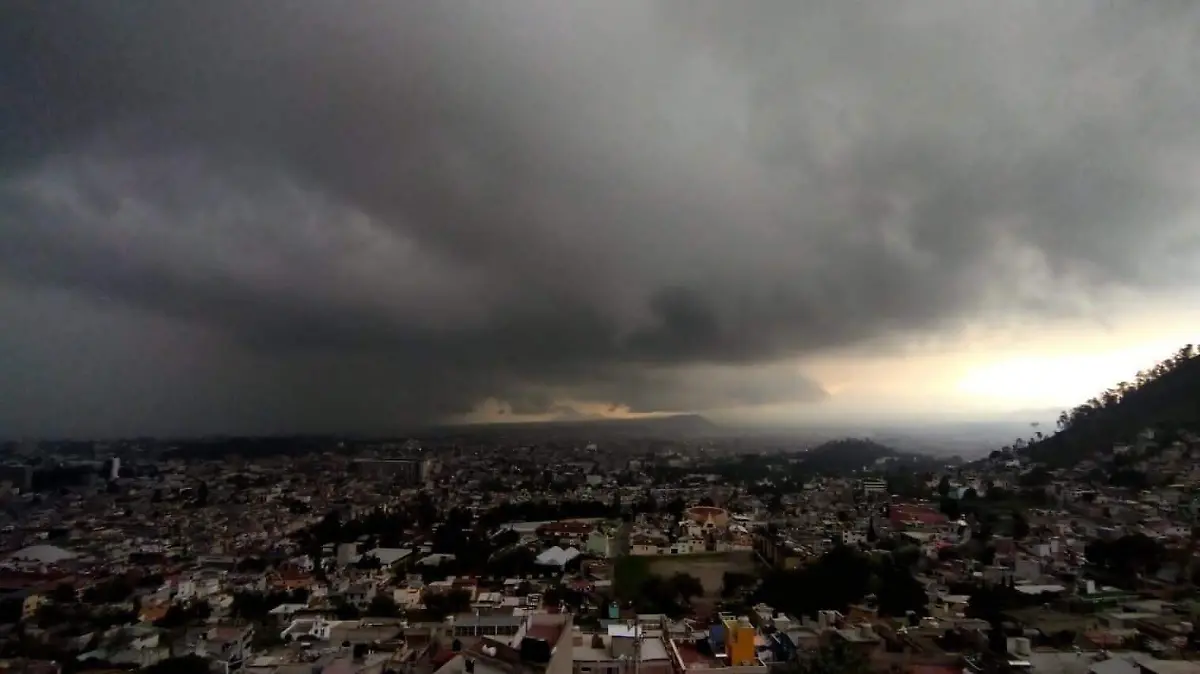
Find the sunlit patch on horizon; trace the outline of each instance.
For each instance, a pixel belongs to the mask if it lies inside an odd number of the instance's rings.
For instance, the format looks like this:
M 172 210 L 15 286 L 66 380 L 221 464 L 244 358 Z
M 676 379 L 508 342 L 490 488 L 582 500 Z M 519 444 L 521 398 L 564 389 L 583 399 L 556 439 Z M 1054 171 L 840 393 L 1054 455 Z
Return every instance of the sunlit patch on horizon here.
M 1133 381 L 1138 371 L 1149 367 L 1159 359 L 1169 356 L 1173 348 L 1156 343 L 1100 353 L 1048 356 L 1031 356 L 1006 359 L 970 368 L 957 383 L 956 390 L 967 395 L 1025 403 L 1073 406 L 1123 381 Z

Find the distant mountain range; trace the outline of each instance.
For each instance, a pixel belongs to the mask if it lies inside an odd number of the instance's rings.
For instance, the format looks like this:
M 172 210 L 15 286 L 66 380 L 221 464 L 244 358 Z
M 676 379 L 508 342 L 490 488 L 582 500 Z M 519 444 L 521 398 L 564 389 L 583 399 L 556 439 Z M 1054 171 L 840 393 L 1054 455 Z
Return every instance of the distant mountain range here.
M 473 432 L 500 433 L 561 433 L 607 435 L 618 434 L 622 435 L 656 437 L 698 437 L 715 435 L 722 432 L 722 428 L 698 413 L 630 418 L 613 418 L 609 417 L 564 419 L 538 422 L 520 422 L 477 424 L 448 428 L 443 430 L 469 434 Z

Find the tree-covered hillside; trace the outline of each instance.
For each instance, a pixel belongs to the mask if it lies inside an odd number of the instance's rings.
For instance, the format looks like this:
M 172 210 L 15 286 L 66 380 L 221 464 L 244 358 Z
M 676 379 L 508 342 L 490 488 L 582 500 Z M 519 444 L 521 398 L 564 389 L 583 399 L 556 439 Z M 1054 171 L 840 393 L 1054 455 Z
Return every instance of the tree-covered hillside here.
M 1116 444 L 1135 441 L 1138 432 L 1152 428 L 1160 439 L 1172 440 L 1182 431 L 1200 431 L 1200 356 L 1195 345 L 1187 344 L 1170 357 L 1139 373 L 1133 382 L 1121 382 L 1071 410 L 1065 411 L 1059 416 L 1057 432 L 1016 448 L 1020 454 L 1052 466 L 1070 466 Z
M 872 466 L 877 460 L 887 457 L 901 457 L 900 453 L 889 447 L 866 438 L 846 438 L 826 442 L 810 449 L 800 456 L 805 469 L 814 474 L 841 475 Z

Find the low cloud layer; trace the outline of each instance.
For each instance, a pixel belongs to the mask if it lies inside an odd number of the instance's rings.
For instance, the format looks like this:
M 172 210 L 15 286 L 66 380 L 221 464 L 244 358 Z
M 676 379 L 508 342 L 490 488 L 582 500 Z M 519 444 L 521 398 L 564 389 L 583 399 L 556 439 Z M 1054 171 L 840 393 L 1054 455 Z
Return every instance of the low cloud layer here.
M 1088 311 L 1113 292 L 1165 293 L 1197 282 L 1196 180 L 1200 177 L 1200 8 L 1189 2 L 1137 3 L 938 2 L 893 6 L 834 3 L 617 2 L 277 3 L 88 0 L 14 3 L 0 10 L 0 132 L 0 298 L 15 319 L 0 366 L 1 423 L 28 431 L 382 429 L 460 414 L 491 397 L 529 414 L 555 410 L 565 400 L 605 403 L 642 411 L 682 411 L 822 400 L 824 389 L 788 363 L 830 351 L 944 333 L 1001 317 L 1045 317 Z

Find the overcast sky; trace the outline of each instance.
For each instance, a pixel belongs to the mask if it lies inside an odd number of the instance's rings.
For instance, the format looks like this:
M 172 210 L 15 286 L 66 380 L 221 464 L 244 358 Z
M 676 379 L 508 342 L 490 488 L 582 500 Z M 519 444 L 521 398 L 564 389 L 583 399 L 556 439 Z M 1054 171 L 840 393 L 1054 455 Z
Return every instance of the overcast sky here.
M 446 1 L 16 0 L 0 5 L 0 435 L 388 430 L 433 421 L 706 410 L 718 419 L 766 421 L 982 416 L 1071 404 L 1194 339 L 1200 308 L 1200 2 L 916 1 L 912 2 L 450 0 Z

